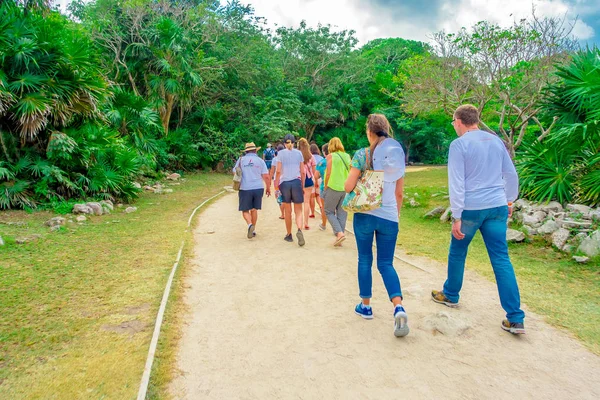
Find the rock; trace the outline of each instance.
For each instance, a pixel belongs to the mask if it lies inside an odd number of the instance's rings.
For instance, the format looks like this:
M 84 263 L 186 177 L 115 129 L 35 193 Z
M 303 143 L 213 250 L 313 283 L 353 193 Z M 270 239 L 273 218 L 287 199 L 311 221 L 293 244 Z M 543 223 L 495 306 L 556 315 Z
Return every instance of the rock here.
M 596 221 L 600 221 L 600 208 L 597 209 L 592 211 L 588 214 L 591 220 Z
M 441 206 L 439 206 L 428 212 L 425 216 L 427 218 L 431 218 L 439 216 L 443 214 L 446 208 Z
M 85 204 L 75 204 L 72 212 L 74 214 L 93 214 L 93 212 L 92 208 L 91 208 Z
M 444 222 L 448 222 L 450 220 L 451 214 L 451 209 L 449 206 L 445 211 L 440 217 L 440 221 Z
M 163 188 L 162 193 L 172 193 L 175 191 L 172 189 L 164 189 Z
M 411 198 L 409 201 L 410 206 L 413 207 L 419 207 L 420 205 L 419 201 L 418 203 L 414 198 Z
M 565 244 L 561 250 L 566 253 L 573 253 L 575 249 L 575 247 L 573 245 L 567 244 L 566 245 Z
M 513 204 L 514 211 L 515 210 L 520 210 L 531 207 L 530 206 L 530 202 L 524 199 L 517 199 Z
M 100 203 L 105 213 L 109 213 L 114 210 L 114 206 L 112 202 L 109 200 L 104 200 L 106 201 L 101 201 Z
M 85 204 L 92 209 L 94 215 L 102 215 L 103 213 L 102 205 L 98 202 L 89 202 Z
M 137 182 L 133 182 L 132 186 L 133 184 L 133 188 L 134 187 L 137 189 L 142 189 L 142 188 L 141 184 Z
M 593 210 L 589 207 L 584 205 L 576 204 L 568 204 L 566 208 L 567 208 L 567 210 L 572 212 L 584 214 L 584 215 L 588 214 Z
M 460 319 L 456 313 L 451 313 L 444 311 L 440 311 L 433 315 L 429 315 L 423 319 L 423 328 L 432 331 L 436 331 L 447 336 L 460 336 L 472 326 L 466 321 Z
M 83 215 L 79 215 L 81 216 L 76 217 L 76 221 L 79 222 L 83 222 L 87 220 L 87 218 Z
M 46 227 L 47 226 L 52 227 L 64 225 L 66 223 L 66 219 L 62 217 L 55 217 L 45 222 Z
M 50 229 L 51 232 L 55 232 L 60 230 L 61 229 L 61 225 L 54 225 L 56 226 L 52 226 Z
M 136 211 L 137 211 L 137 207 L 128 207 L 125 209 L 125 213 L 132 213 Z
M 568 219 L 566 219 L 562 221 L 562 227 L 564 228 L 577 229 L 587 229 L 591 228 L 593 222 L 589 221 L 576 221 Z
M 545 212 L 540 210 L 533 212 L 533 217 L 536 218 L 537 218 L 538 222 L 543 222 L 546 218 L 548 214 Z
M 166 178 L 166 179 L 171 180 L 177 180 L 182 177 L 181 176 L 181 175 L 177 173 L 175 173 L 168 175 Z
M 4 246 L 5 244 L 5 243 L 2 237 L 0 235 L 0 246 Z
M 523 232 L 512 229 L 508 229 L 506 234 L 506 238 L 508 242 L 521 242 L 525 240 L 525 235 Z
M 558 249 L 562 249 L 565 245 L 570 236 L 570 231 L 566 229 L 562 228 L 560 228 L 552 234 L 552 244 Z
M 552 220 L 550 220 L 545 223 L 538 229 L 538 233 L 541 234 L 550 234 L 558 230 L 559 230 L 560 227 L 558 223 Z
M 143 187 L 144 190 L 149 191 L 154 191 L 154 188 L 151 186 L 146 185 L 146 186 Z
M 551 212 L 559 212 L 563 211 L 563 207 L 562 206 L 559 202 L 555 201 L 552 201 L 547 204 L 543 204 L 539 206 L 540 210 L 548 213 Z
M 28 237 L 24 237 L 16 238 L 15 241 L 18 244 L 23 244 L 36 241 L 37 240 L 41 238 L 42 236 L 38 234 L 33 234 Z
M 578 251 L 583 253 L 590 257 L 594 257 L 600 253 L 600 230 L 597 230 L 589 236 L 582 240 L 581 244 L 579 246 Z
M 232 186 L 224 186 L 223 189 L 228 192 L 234 192 L 234 190 Z
M 527 225 L 523 225 L 523 229 L 525 230 L 528 235 L 532 236 L 538 234 L 538 230 L 537 229 Z
M 587 263 L 589 261 L 589 257 L 579 256 L 573 256 L 572 258 L 578 263 Z
M 542 222 L 545 217 L 540 219 L 539 216 L 525 214 L 524 216 L 523 214 L 523 224 L 529 225 L 535 227 L 537 227 L 541 225 L 541 220 Z

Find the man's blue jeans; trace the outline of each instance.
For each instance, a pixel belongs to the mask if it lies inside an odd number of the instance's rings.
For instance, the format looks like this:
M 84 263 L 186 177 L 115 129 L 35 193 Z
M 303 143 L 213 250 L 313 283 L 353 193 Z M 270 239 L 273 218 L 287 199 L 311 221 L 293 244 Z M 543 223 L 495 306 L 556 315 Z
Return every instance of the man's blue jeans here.
M 373 236 L 375 236 L 377 248 L 377 266 L 382 278 L 390 299 L 398 296 L 402 297 L 399 278 L 393 266 L 393 262 L 398 232 L 398 223 L 363 213 L 354 213 L 353 225 L 358 251 L 358 271 L 359 297 L 367 299 L 372 298 L 372 274 L 373 252 Z
M 525 315 L 520 308 L 520 296 L 515 274 L 508 253 L 508 248 L 506 239 L 508 210 L 507 206 L 499 207 L 481 210 L 464 210 L 462 214 L 462 223 L 461 230 L 465 237 L 461 240 L 457 240 L 452 235 L 448 259 L 448 277 L 444 285 L 443 292 L 450 301 L 458 303 L 459 293 L 462 288 L 465 264 L 469 244 L 478 230 L 480 230 L 485 243 L 495 276 L 498 288 L 501 305 L 507 314 L 507 319 L 513 323 L 522 323 Z

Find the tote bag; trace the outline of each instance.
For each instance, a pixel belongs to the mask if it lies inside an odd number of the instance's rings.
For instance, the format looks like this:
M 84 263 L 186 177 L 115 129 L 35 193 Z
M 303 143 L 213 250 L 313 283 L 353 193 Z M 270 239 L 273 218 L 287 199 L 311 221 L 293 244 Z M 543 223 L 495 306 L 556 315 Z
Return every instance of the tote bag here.
M 369 211 L 382 207 L 383 182 L 384 172 L 367 169 L 368 162 L 370 155 L 370 148 L 365 148 L 365 169 L 363 170 L 354 190 L 346 195 L 342 206 L 345 211 L 352 212 L 360 212 Z

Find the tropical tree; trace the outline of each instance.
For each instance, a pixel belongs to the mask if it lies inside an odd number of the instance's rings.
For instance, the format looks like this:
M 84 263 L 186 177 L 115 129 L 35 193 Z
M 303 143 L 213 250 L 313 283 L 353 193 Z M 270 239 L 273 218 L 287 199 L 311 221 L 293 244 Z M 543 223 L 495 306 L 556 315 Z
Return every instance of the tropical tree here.
M 571 34 L 572 28 L 565 19 L 555 18 L 538 19 L 534 14 L 532 18 L 519 21 L 509 28 L 503 28 L 485 21 L 477 23 L 469 32 L 464 28 L 456 34 L 436 33 L 433 37 L 433 53 L 428 57 L 415 60 L 403 78 L 406 84 L 402 96 L 406 101 L 406 110 L 418 114 L 439 110 L 451 114 L 459 104 L 471 103 L 478 107 L 488 124 L 487 129 L 496 128 L 511 154 L 522 144 L 531 123 L 535 124 L 539 131 L 537 140 L 542 141 L 550 132 L 554 124 L 543 125 L 538 118 L 540 111 L 538 105 L 544 96 L 544 89 L 556 78 L 553 73 L 555 65 L 566 61 L 569 53 L 578 46 Z

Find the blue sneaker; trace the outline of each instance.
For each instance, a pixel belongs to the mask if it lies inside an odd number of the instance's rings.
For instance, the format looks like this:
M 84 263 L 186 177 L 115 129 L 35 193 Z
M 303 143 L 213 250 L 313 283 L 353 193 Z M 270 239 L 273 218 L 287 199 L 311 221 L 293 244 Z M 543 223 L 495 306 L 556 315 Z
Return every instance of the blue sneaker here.
M 397 305 L 394 310 L 394 321 L 395 319 L 394 328 L 394 335 L 397 337 L 402 337 L 408 335 L 409 331 L 409 328 L 407 324 L 408 317 L 406 312 L 402 305 Z
M 366 307 L 361 303 L 359 303 L 356 307 L 355 309 L 355 313 L 365 319 L 373 319 L 373 312 L 371 307 Z

